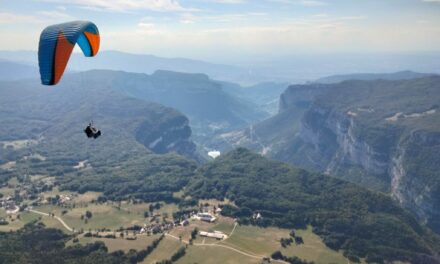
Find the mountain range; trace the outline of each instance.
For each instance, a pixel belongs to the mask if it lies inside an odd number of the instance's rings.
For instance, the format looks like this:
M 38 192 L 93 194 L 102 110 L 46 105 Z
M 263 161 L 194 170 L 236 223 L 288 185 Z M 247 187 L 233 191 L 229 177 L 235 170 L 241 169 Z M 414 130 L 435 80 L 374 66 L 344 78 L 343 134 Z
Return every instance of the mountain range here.
M 69 65 L 67 70 L 74 71 L 84 71 L 97 69 L 101 69 L 151 74 L 158 70 L 172 71 L 186 73 L 204 73 L 215 79 L 234 82 L 247 83 L 252 83 L 252 77 L 245 69 L 235 66 L 211 63 L 202 61 L 183 58 L 167 58 L 150 55 L 133 54 L 116 51 L 101 51 L 97 56 L 92 59 L 85 58 L 81 53 L 73 53 L 69 61 Z M 0 59 L 16 62 L 30 66 L 37 67 L 38 63 L 38 57 L 36 52 L 32 51 L 0 51 Z
M 157 70 L 163 70 L 190 73 L 204 73 L 214 79 L 236 83 L 245 86 L 249 86 L 264 82 L 291 83 L 301 83 L 310 82 L 325 76 L 347 74 L 378 73 L 403 71 L 410 69 L 419 72 L 430 72 L 439 73 L 440 65 L 440 52 L 414 53 L 407 52 L 391 54 L 372 53 L 368 54 L 300 54 L 275 58 L 269 58 L 257 56 L 248 61 L 241 61 L 225 63 L 212 63 L 201 60 L 182 58 L 170 58 L 144 54 L 135 54 L 111 50 L 101 50 L 96 57 L 86 58 L 79 52 L 74 52 L 69 62 L 68 71 L 83 71 L 97 69 L 118 70 L 131 72 L 152 74 Z M 37 67 L 38 57 L 36 51 L 5 51 L 0 51 L 0 59 L 12 61 Z
M 292 85 L 280 96 L 280 109 L 277 115 L 243 130 L 226 133 L 217 138 L 218 145 L 226 150 L 232 147 L 245 146 L 275 159 L 344 179 L 365 187 L 388 193 L 404 207 L 412 211 L 420 220 L 439 232 L 440 204 L 439 146 L 440 132 L 439 121 L 440 77 L 434 76 L 403 80 L 383 80 L 383 76 L 377 80 L 364 81 L 360 80 L 345 81 L 333 84 L 322 84 Z
M 89 72 L 82 72 L 75 75 L 82 85 L 88 85 L 97 81 L 110 87 L 114 90 L 123 93 L 128 96 L 150 102 L 155 102 L 175 108 L 185 114 L 190 120 L 194 135 L 200 142 L 204 142 L 213 135 L 245 127 L 251 124 L 262 120 L 275 112 L 275 107 L 278 96 L 287 85 L 286 83 L 264 83 L 250 87 L 244 87 L 237 84 L 221 81 L 213 80 L 205 74 L 195 73 L 182 73 L 162 70 L 158 70 L 151 74 L 104 70 L 96 70 Z M 18 77 L 27 78 L 39 78 L 37 69 L 25 64 L 8 61 L 3 61 L 0 70 L 0 80 L 13 80 Z M 9 73 L 10 69 L 14 70 L 13 74 Z M 66 71 L 66 75 L 73 74 Z M 35 79 L 35 83 L 40 82 Z
M 213 80 L 206 75 L 160 71 L 150 74 L 103 70 L 65 74 L 61 83 L 53 87 L 41 86 L 37 78 L 0 81 L 0 163 L 17 162 L 13 171 L 0 170 L 0 182 L 6 182 L 13 176 L 19 177 L 24 173 L 54 175 L 61 190 L 103 192 L 102 200 L 126 200 L 179 202 L 174 193 L 181 191 L 190 199 L 229 199 L 234 206 L 226 208 L 225 214 L 238 219 L 240 223 L 289 228 L 303 228 L 310 224 L 328 247 L 342 251 L 351 260 L 366 259 L 371 262 L 384 260 L 435 263 L 438 259 L 439 239 L 429 229 L 439 232 L 439 136 L 440 77 L 433 76 L 404 80 L 352 80 L 329 84 L 315 83 L 289 86 L 280 96 L 278 114 L 261 121 L 270 114 L 259 109 L 266 99 L 282 90 L 284 86 L 270 83 L 250 88 Z M 275 161 L 271 161 L 246 149 L 239 148 L 204 165 L 193 161 L 203 161 L 194 142 L 203 147 L 206 142 L 224 151 L 237 146 L 245 146 L 266 156 L 298 166 L 294 167 Z M 98 140 L 88 140 L 82 131 L 92 119 L 103 134 Z M 251 215 L 255 210 L 265 215 L 262 222 L 254 222 Z
M 56 155 L 58 151 L 62 152 L 68 149 L 77 156 L 82 156 L 86 160 L 92 144 L 96 150 L 96 155 L 121 155 L 121 153 L 100 152 L 100 147 L 110 145 L 124 145 L 130 148 L 133 154 L 154 152 L 159 153 L 174 152 L 193 157 L 195 150 L 195 144 L 190 140 L 191 132 L 188 119 L 176 110 L 151 102 L 147 102 L 126 96 L 111 89 L 98 79 L 84 79 L 77 74 L 65 76 L 65 82 L 55 87 L 41 86 L 36 79 L 0 83 L 0 117 L 2 121 L 2 126 L 0 130 L 0 138 L 4 141 L 27 140 L 34 140 L 38 142 L 36 147 L 47 154 Z M 98 128 L 102 130 L 104 136 L 96 141 L 85 141 L 82 131 L 91 120 L 95 121 Z M 69 148 L 64 144 L 66 138 L 70 139 Z
M 320 78 L 314 82 L 318 83 L 329 84 L 334 83 L 338 83 L 343 81 L 352 80 L 406 80 L 420 78 L 437 74 L 423 73 L 416 72 L 410 71 L 400 71 L 393 73 L 364 73 L 354 74 L 336 75 Z

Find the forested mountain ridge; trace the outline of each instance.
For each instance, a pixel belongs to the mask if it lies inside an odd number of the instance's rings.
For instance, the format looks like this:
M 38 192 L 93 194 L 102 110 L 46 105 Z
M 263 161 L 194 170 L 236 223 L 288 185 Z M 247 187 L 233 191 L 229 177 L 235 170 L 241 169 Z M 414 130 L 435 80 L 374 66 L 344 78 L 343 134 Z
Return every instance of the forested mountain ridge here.
M 416 72 L 410 71 L 401 71 L 393 73 L 360 73 L 356 74 L 336 75 L 320 78 L 314 82 L 324 84 L 339 83 L 343 81 L 354 80 L 407 80 L 419 78 L 436 75 L 437 74 L 423 73 Z
M 278 111 L 278 105 L 279 97 L 282 93 L 289 85 L 288 83 L 266 82 L 261 83 L 247 87 L 243 87 L 232 83 L 221 82 L 224 90 L 229 93 L 233 95 L 258 105 L 258 107 L 272 115 L 276 114 Z
M 135 195 L 139 189 L 140 199 L 170 199 L 172 192 L 180 190 L 187 182 L 195 166 L 194 162 L 172 153 L 177 153 L 195 159 L 199 158 L 195 151 L 195 145 L 191 140 L 191 132 L 188 119 L 178 111 L 158 104 L 132 98 L 113 90 L 98 80 L 89 79 L 79 74 L 64 75 L 63 82 L 55 87 L 40 86 L 37 80 L 31 80 L 0 83 L 0 116 L 2 123 L 0 130 L 0 165 L 12 161 L 16 167 L 12 170 L 0 169 L 1 183 L 6 182 L 12 177 L 23 177 L 26 173 L 55 176 L 62 188 L 81 192 L 90 191 L 103 191 L 108 190 L 109 196 L 122 198 L 128 195 Z M 102 131 L 102 136 L 95 140 L 87 138 L 83 130 L 92 119 L 97 127 Z M 134 182 L 138 183 L 135 188 L 123 188 L 124 184 Z M 141 194 L 148 189 L 148 195 Z M 175 180 L 177 173 L 180 180 Z
M 23 264 L 26 263 L 51 263 L 55 264 L 68 263 L 86 263 L 90 264 L 95 263 L 124 264 L 133 263 L 130 258 L 137 258 L 136 251 L 134 255 L 125 254 L 122 252 L 116 252 L 112 254 L 108 253 L 108 249 L 103 242 L 96 242 L 85 246 L 77 245 L 66 247 L 66 242 L 71 238 L 60 230 L 56 229 L 47 229 L 40 225 L 36 224 L 29 224 L 22 229 L 16 232 L 0 232 L 0 264 L 15 263 Z
M 314 232 L 322 237 L 329 248 L 344 250 L 344 254 L 352 259 L 365 258 L 368 262 L 401 261 L 408 261 L 412 263 L 440 263 L 437 255 L 439 251 L 439 238 L 421 225 L 408 213 L 402 209 L 388 196 L 361 188 L 353 184 L 326 176 L 291 167 L 282 163 L 268 160 L 245 149 L 239 148 L 202 167 L 198 172 L 201 176 L 190 185 L 188 193 L 193 197 L 206 199 L 213 198 L 220 199 L 229 198 L 240 208 L 230 207 L 223 211 L 239 219 L 244 223 L 250 223 L 264 226 L 273 225 L 286 228 L 298 228 L 311 224 L 314 228 Z M 260 220 L 252 217 L 257 211 L 263 216 Z
M 143 100 L 149 103 L 154 102 L 177 109 L 188 117 L 191 124 L 193 138 L 197 138 L 202 144 L 214 134 L 242 128 L 268 117 L 269 113 L 262 109 L 253 101 L 238 96 L 238 92 L 230 93 L 226 91 L 225 83 L 219 81 L 211 80 L 206 74 L 198 74 L 182 73 L 159 70 L 150 75 L 139 73 L 131 73 L 119 71 L 101 70 L 93 70 L 88 72 L 72 73 L 66 73 L 66 76 L 73 75 L 78 82 L 77 86 L 85 86 L 93 90 L 95 85 L 103 86 L 132 98 Z M 19 63 L 7 62 L 15 67 L 21 67 Z M 236 85 L 241 90 L 254 91 L 249 89 Z M 35 85 L 40 81 L 34 79 Z M 278 96 L 277 92 L 271 96 Z
M 161 153 L 173 151 L 191 156 L 194 152 L 194 145 L 190 141 L 191 131 L 188 125 L 188 119 L 176 110 L 154 103 L 134 99 L 117 92 L 111 89 L 99 80 L 88 77 L 82 74 L 74 74 L 65 77 L 66 81 L 55 87 L 43 87 L 34 79 L 25 81 L 5 82 L 1 83 L 1 109 L 0 114 L 4 124 L 1 131 L 1 140 L 35 139 L 54 146 L 65 138 L 77 141 L 74 145 L 79 151 L 85 148 L 82 134 L 77 132 L 85 128 L 89 121 L 94 120 L 106 135 L 102 141 L 113 140 L 117 137 L 125 137 L 124 142 L 136 138 L 148 148 L 154 152 Z M 14 133 L 6 128 L 13 128 Z M 163 140 L 157 141 L 161 136 Z M 96 141 L 100 144 L 104 142 Z
M 221 137 L 234 146 L 247 146 L 273 158 L 303 167 L 340 177 L 366 187 L 388 192 L 405 207 L 409 209 L 435 230 L 439 231 L 440 207 L 440 188 L 439 163 L 440 116 L 438 105 L 440 98 L 440 76 L 428 76 L 427 77 L 405 80 L 346 81 L 335 84 L 322 84 L 292 85 L 280 96 L 280 111 L 276 116 L 255 125 L 249 129 L 239 132 L 227 134 Z
M 113 90 L 129 96 L 130 97 L 150 102 L 154 102 L 177 109 L 188 117 L 195 137 L 202 139 L 210 136 L 214 133 L 218 133 L 247 126 L 252 123 L 263 119 L 269 115 L 266 112 L 259 110 L 257 106 L 251 102 L 242 100 L 224 91 L 221 83 L 210 79 L 207 75 L 201 74 L 193 74 L 164 71 L 160 70 L 150 75 L 138 73 L 130 73 L 117 71 L 99 70 L 94 70 L 88 72 L 78 73 L 81 78 L 98 82 L 109 87 Z

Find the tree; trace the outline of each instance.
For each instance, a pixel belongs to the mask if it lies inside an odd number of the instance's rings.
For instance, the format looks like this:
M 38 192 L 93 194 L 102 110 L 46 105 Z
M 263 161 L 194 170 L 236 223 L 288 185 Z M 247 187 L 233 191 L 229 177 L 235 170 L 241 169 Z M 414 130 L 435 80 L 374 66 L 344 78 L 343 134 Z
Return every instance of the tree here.
M 271 256 L 272 258 L 276 260 L 280 260 L 283 259 L 284 256 L 283 255 L 280 251 L 278 251 L 274 252 Z
M 198 233 L 198 229 L 196 228 L 195 227 L 191 233 L 191 238 L 192 240 L 196 239 Z
M 298 236 L 295 237 L 295 242 L 297 245 L 302 244 L 304 243 L 303 238 Z
M 86 211 L 86 212 L 85 216 L 89 219 L 92 218 L 92 213 L 90 211 Z
M 290 235 L 292 238 L 295 238 L 295 230 L 291 230 Z

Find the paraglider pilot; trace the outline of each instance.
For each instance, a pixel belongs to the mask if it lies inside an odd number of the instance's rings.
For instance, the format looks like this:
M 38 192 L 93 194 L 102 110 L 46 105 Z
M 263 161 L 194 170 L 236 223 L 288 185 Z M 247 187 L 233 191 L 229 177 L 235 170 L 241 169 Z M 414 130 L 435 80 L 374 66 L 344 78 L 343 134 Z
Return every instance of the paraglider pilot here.
M 101 131 L 96 129 L 96 127 L 94 127 L 92 122 L 90 122 L 88 126 L 84 129 L 84 131 L 86 134 L 88 138 L 92 138 L 96 139 L 97 138 L 101 135 Z

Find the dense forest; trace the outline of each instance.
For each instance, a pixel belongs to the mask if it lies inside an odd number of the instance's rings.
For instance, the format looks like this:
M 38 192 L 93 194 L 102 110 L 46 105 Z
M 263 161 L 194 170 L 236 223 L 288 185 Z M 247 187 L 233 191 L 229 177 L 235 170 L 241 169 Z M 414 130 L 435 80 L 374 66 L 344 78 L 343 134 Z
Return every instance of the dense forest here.
M 440 248 L 439 238 L 423 227 L 408 213 L 402 209 L 386 195 L 364 189 L 340 180 L 294 168 L 282 163 L 270 161 L 243 148 L 233 151 L 200 169 L 198 179 L 193 181 L 187 191 L 192 197 L 203 198 L 230 199 L 239 207 L 225 206 L 223 213 L 239 218 L 241 223 L 288 228 L 303 228 L 311 224 L 315 233 L 322 237 L 326 245 L 335 250 L 342 249 L 347 257 L 353 260 L 364 258 L 369 262 L 378 262 L 400 260 L 415 263 L 437 263 L 435 256 Z M 253 215 L 258 212 L 262 215 L 262 219 L 254 219 Z
M 64 264 L 62 263 L 71 264 L 77 263 L 88 264 L 104 263 L 109 264 L 134 264 L 142 261 L 156 248 L 163 238 L 162 236 L 153 241 L 151 245 L 146 245 L 145 249 L 139 251 L 131 250 L 127 253 L 120 251 L 109 253 L 107 248 L 104 243 L 99 241 L 85 245 L 76 244 L 72 246 L 66 246 L 66 242 L 73 237 L 67 235 L 60 230 L 51 228 L 45 228 L 43 224 L 33 222 L 28 224 L 23 228 L 15 232 L 4 233 L 0 231 L 0 263 L 8 264 L 15 263 L 19 264 L 23 263 L 30 264 Z

